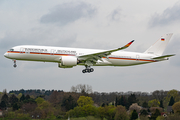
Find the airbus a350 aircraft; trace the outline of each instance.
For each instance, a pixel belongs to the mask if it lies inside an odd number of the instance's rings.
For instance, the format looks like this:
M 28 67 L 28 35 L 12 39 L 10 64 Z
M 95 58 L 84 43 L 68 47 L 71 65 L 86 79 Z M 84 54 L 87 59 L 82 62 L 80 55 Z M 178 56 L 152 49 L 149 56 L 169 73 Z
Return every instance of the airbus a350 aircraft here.
M 12 66 L 16 67 L 16 60 L 34 61 L 51 62 L 56 62 L 60 68 L 71 68 L 78 65 L 82 65 L 86 67 L 81 71 L 84 73 L 89 73 L 94 71 L 94 69 L 90 67 L 93 66 L 129 66 L 143 64 L 157 62 L 161 61 L 168 60 L 168 57 L 174 56 L 176 54 L 166 55 L 162 55 L 172 35 L 172 33 L 168 34 L 166 34 L 162 36 L 161 37 L 158 41 L 143 53 L 131 52 L 123 51 L 121 50 L 125 49 L 131 45 L 134 41 L 135 40 L 133 40 L 124 46 L 116 49 L 109 50 L 87 49 L 74 48 L 60 47 L 38 46 L 30 45 L 26 45 L 16 46 L 12 48 L 4 54 L 5 57 L 13 60 L 14 61 L 14 65 Z

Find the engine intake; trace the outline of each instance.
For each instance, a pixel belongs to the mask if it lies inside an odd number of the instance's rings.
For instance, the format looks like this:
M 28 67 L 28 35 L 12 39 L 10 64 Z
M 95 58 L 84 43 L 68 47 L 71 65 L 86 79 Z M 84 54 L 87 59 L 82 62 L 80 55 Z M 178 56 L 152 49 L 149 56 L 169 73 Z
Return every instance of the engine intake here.
M 58 67 L 63 68 L 73 68 L 71 67 L 76 66 L 78 61 L 76 57 L 72 56 L 62 56 L 60 60 L 60 63 L 58 63 Z

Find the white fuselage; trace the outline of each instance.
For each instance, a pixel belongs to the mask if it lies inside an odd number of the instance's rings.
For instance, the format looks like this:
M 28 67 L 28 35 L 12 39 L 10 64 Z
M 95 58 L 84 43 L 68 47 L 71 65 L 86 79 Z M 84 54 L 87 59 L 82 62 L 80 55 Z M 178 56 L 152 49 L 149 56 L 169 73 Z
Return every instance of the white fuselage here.
M 14 47 L 9 51 L 8 51 L 3 55 L 6 57 L 10 59 L 17 60 L 34 61 L 51 62 L 55 62 L 59 63 L 61 62 L 60 60 L 62 56 L 73 56 L 78 58 L 80 56 L 96 53 L 105 51 L 104 50 L 92 49 L 84 49 L 76 48 L 58 47 L 41 46 L 25 45 L 21 45 L 23 46 L 18 46 Z M 152 54 L 148 54 L 133 52 L 121 51 L 117 51 L 112 53 L 111 54 L 111 55 L 102 58 L 102 60 L 98 60 L 94 66 L 128 66 L 142 64 L 154 62 L 158 62 L 155 60 L 150 58 L 156 57 L 156 56 Z M 84 65 L 84 63 L 80 63 L 76 65 Z

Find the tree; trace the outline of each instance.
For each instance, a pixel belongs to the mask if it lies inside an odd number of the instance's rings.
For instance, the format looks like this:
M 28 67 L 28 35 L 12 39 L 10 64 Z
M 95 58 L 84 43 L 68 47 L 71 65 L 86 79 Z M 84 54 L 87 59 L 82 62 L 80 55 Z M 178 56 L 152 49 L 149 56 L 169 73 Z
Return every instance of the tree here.
M 105 107 L 106 105 L 104 102 L 101 106 L 101 107 Z
M 66 116 L 82 117 L 90 116 L 94 116 L 97 115 L 97 108 L 94 106 L 93 105 L 94 102 L 91 97 L 82 96 L 81 95 L 77 101 L 78 105 L 79 106 L 74 107 L 74 109 L 71 109 L 68 113 L 67 111 Z M 69 101 L 73 101 L 71 96 L 69 96 L 69 99 L 72 99 Z
M 41 109 L 45 109 L 51 106 L 51 104 L 47 101 L 43 101 L 38 107 Z
M 39 97 L 37 98 L 35 99 L 37 100 L 35 100 L 38 105 L 39 105 L 46 100 L 42 99 L 44 98 Z
M 3 91 L 3 94 L 7 94 L 7 90 L 5 88 Z
M 22 107 L 23 111 L 27 113 L 30 112 L 34 111 L 37 106 L 37 104 L 33 103 L 26 103 L 22 105 Z
M 69 117 L 67 116 L 74 117 L 82 117 L 93 116 L 97 115 L 97 108 L 94 106 L 89 104 L 87 105 L 81 106 L 83 107 L 78 106 L 73 109 L 69 110 L 71 111 L 66 112 L 66 116 Z
M 12 106 L 14 111 L 19 109 L 21 107 L 16 103 L 14 103 L 13 106 Z
M 54 92 L 50 95 L 49 102 L 54 104 L 55 107 L 57 103 L 58 105 L 59 101 L 58 97 L 59 93 L 56 91 L 52 91 Z
M 128 105 L 127 102 L 128 104 L 126 97 L 124 96 L 122 96 L 119 98 L 116 97 L 116 106 L 119 105 L 125 106 L 127 109 Z
M 85 85 L 80 84 L 79 83 L 76 87 L 72 86 L 70 91 L 72 92 L 81 93 L 84 95 L 92 93 L 92 87 L 88 85 L 83 84 Z
M 148 104 L 145 100 L 142 105 L 143 108 L 148 108 Z
M 164 108 L 163 104 L 163 100 L 160 100 L 160 104 L 159 107 Z
M 116 108 L 115 120 L 129 120 L 129 117 L 126 111 L 126 108 L 120 105 L 119 104 Z
M 98 111 L 97 109 L 98 113 L 98 115 L 101 119 L 102 120 L 104 119 L 106 115 L 106 111 L 105 106 L 103 107 L 98 107 Z
M 47 101 L 43 101 L 35 110 L 36 112 L 40 113 L 42 119 L 49 118 L 50 119 L 54 119 L 55 108 L 51 105 L 52 104 Z
M 157 108 L 161 113 L 163 110 L 163 109 L 159 107 L 151 107 L 150 110 L 151 113 L 155 113 L 156 111 Z
M 34 99 L 36 98 L 32 95 L 31 94 L 30 98 Z
M 115 106 L 119 105 L 118 104 L 118 99 L 116 95 Z
M 154 98 L 160 101 L 164 99 L 165 96 L 166 98 L 166 92 L 162 90 L 157 90 L 152 93 L 152 94 Z
M 33 98 L 29 98 L 29 99 L 26 100 L 26 99 L 22 102 L 27 103 L 29 103 L 34 104 L 32 103 L 37 104 L 35 100 Z
M 165 100 L 167 104 L 170 100 L 172 96 L 173 97 L 175 102 L 179 101 L 180 99 L 180 97 L 177 90 L 173 89 L 174 90 L 171 90 L 168 92 Z
M 94 103 L 94 102 L 91 97 L 81 96 L 80 96 L 77 102 L 79 107 L 80 105 L 81 107 L 85 105 L 93 105 Z
M 142 114 L 139 115 L 145 116 L 149 115 L 148 114 L 147 110 L 143 109 L 139 112 Z
M 130 111 L 134 111 L 135 110 L 139 113 L 141 109 L 140 105 L 139 107 L 137 103 L 133 103 L 135 104 L 132 104 L 129 108 Z
M 9 99 L 7 94 L 5 93 L 4 93 L 1 99 L 1 101 L 4 101 L 6 105 L 8 105 L 8 101 Z
M 20 99 L 20 100 L 22 103 L 25 99 L 25 95 L 23 93 Z
M 131 94 L 128 98 L 128 103 L 129 105 L 128 106 L 132 105 L 133 103 L 137 103 L 138 101 L 136 98 L 135 94 Z
M 150 107 L 157 107 L 161 104 L 160 103 L 157 99 L 154 99 L 150 101 L 149 100 L 148 105 Z
M 30 98 L 30 96 L 28 95 L 26 95 L 25 100 L 31 99 Z
M 160 112 L 159 109 L 156 109 L 155 111 L 156 112 L 152 114 L 151 119 L 154 119 L 157 120 L 155 119 L 162 114 Z
M 176 102 L 172 107 L 172 108 L 175 113 L 179 113 L 180 115 L 180 102 Z
M 136 110 L 132 110 L 134 111 L 132 112 L 130 120 L 136 120 L 138 117 L 138 112 L 137 114 Z
M 105 118 L 109 120 L 114 120 L 116 112 L 116 108 L 113 106 L 106 106 L 104 107 L 105 111 Z
M 70 94 L 68 98 L 64 98 L 61 106 L 64 107 L 65 107 L 66 111 L 70 111 L 68 110 L 72 109 L 77 106 L 77 104 L 74 100 L 74 99 Z
M 12 107 L 15 103 L 19 102 L 18 101 L 18 98 L 13 94 L 12 94 L 9 99 L 9 101 Z
M 19 93 L 17 97 L 20 101 L 21 96 L 22 98 L 22 93 Z
M 128 107 L 128 103 L 126 97 L 125 96 L 121 96 L 120 100 L 119 105 L 125 106 L 127 108 Z
M 5 110 L 6 110 L 6 108 L 7 106 L 5 101 L 1 101 L 0 105 L 0 109 Z
M 173 105 L 175 102 L 173 96 L 171 96 L 168 106 L 173 106 Z

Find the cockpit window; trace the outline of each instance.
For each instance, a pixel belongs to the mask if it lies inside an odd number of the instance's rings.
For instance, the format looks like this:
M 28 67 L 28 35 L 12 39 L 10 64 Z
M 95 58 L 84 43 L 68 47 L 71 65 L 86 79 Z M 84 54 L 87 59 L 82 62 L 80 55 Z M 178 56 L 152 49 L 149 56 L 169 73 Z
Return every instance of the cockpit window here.
M 10 49 L 10 51 L 14 51 L 14 49 Z

